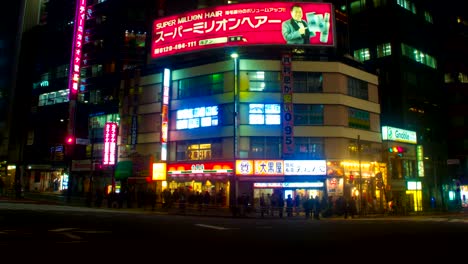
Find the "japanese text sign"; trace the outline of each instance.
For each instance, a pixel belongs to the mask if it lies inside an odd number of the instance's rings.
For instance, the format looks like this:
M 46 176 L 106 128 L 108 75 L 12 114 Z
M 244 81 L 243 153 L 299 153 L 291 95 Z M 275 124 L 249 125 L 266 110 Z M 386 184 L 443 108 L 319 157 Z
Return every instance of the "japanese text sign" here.
M 156 58 L 177 53 L 193 51 L 208 48 L 216 48 L 225 46 L 254 45 L 280 45 L 288 43 L 282 33 L 282 23 L 291 19 L 291 9 L 294 3 L 287 2 L 247 3 L 213 7 L 184 13 L 159 19 L 153 22 L 152 35 L 152 58 Z M 310 34 L 309 43 L 303 45 L 334 46 L 334 25 L 332 4 L 328 3 L 299 3 L 303 13 L 302 19 L 306 24 Z

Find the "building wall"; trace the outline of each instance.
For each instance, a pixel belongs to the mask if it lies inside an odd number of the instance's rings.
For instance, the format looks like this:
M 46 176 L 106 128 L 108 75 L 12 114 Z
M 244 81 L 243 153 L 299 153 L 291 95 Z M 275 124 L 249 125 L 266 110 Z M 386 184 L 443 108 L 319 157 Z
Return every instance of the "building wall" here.
M 293 71 L 323 72 L 323 93 L 295 93 L 293 97 L 293 104 L 324 104 L 323 125 L 315 126 L 295 126 L 294 131 L 295 137 L 309 137 L 324 138 L 325 146 L 325 157 L 332 159 L 346 159 L 355 158 L 348 149 L 349 144 L 359 136 L 363 142 L 370 142 L 373 148 L 379 149 L 381 141 L 378 96 L 376 76 L 355 68 L 336 62 L 317 62 L 293 61 Z M 200 106 L 213 105 L 232 105 L 233 99 L 234 73 L 234 64 L 232 60 L 228 60 L 194 67 L 174 70 L 171 77 L 172 83 L 170 106 L 170 126 L 169 141 L 202 140 L 216 138 L 222 138 L 223 154 L 223 159 L 233 159 L 233 128 L 229 112 L 221 119 L 226 121 L 224 125 L 187 130 L 176 130 L 176 123 L 175 110 Z M 282 132 L 281 125 L 255 126 L 248 124 L 248 103 L 281 103 L 281 92 L 250 92 L 247 71 L 280 71 L 280 60 L 257 60 L 241 59 L 239 63 L 239 123 L 238 132 L 240 136 L 239 141 L 239 153 L 246 159 L 250 149 L 250 137 L 280 137 Z M 160 103 L 149 98 L 157 98 L 161 88 L 161 73 L 141 77 L 140 84 L 142 88 L 138 109 L 138 115 L 144 116 L 145 124 L 139 124 L 138 142 L 157 148 L 160 136 L 160 124 L 157 120 L 161 107 Z M 178 81 L 184 79 L 213 73 L 224 73 L 224 93 L 194 98 L 182 99 L 177 98 Z M 370 130 L 364 130 L 348 127 L 348 111 L 349 107 L 360 109 L 370 112 Z M 369 100 L 360 99 L 347 95 L 347 76 L 359 79 L 368 83 Z M 174 144 L 170 144 L 169 151 L 169 161 L 176 161 Z M 148 148 L 138 148 L 148 153 L 155 153 L 156 149 Z M 379 154 L 371 160 L 379 160 Z M 150 132 L 153 125 L 154 131 Z

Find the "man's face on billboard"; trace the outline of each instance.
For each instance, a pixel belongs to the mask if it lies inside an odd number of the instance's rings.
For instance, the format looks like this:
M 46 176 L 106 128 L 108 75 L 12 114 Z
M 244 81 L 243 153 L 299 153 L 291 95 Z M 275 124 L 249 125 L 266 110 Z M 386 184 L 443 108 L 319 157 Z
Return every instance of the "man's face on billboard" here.
M 302 20 L 303 12 L 302 13 L 302 8 L 300 7 L 293 7 L 292 12 L 291 10 L 291 15 L 293 19 L 298 21 Z

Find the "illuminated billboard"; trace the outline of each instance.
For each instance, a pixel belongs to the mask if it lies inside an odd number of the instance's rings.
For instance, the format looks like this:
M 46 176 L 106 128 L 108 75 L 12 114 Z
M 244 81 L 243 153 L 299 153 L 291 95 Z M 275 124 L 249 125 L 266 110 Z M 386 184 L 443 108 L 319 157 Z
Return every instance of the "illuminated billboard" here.
M 69 78 L 68 88 L 70 92 L 69 94 L 70 100 L 76 100 L 76 95 L 77 97 L 79 83 L 81 64 L 81 57 L 82 53 L 81 51 L 83 42 L 83 38 L 85 22 L 86 0 L 78 0 L 77 3 L 75 18 L 73 40 L 70 65 Z
M 264 45 L 281 45 L 285 44 L 323 46 L 334 46 L 334 24 L 332 3 L 319 3 L 263 2 L 261 3 L 251 3 L 227 5 L 202 9 L 160 19 L 154 21 L 152 31 L 152 58 L 156 58 L 177 53 L 193 51 L 209 48 L 216 48 L 225 46 Z
M 117 147 L 117 143 L 118 127 L 117 123 L 113 122 L 108 122 L 105 124 L 104 131 L 104 142 L 103 165 L 115 165 L 116 161 Z
M 404 129 L 387 126 L 383 126 L 382 129 L 382 139 L 385 140 L 400 142 L 415 144 L 417 143 L 417 136 L 416 132 L 408 130 L 404 130 Z

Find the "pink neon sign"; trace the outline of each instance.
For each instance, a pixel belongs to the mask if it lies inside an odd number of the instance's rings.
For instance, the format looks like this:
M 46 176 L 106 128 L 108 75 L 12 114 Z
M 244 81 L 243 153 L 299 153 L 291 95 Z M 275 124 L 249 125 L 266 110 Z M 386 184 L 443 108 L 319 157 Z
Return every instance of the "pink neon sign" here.
M 271 2 L 267 3 L 254 3 L 238 4 L 202 9 L 160 19 L 153 21 L 152 38 L 152 59 L 181 52 L 195 51 L 195 50 L 235 45 L 280 45 L 288 43 L 283 35 L 284 29 L 282 23 L 292 19 L 291 7 L 295 4 L 299 4 L 302 10 L 302 19 L 310 33 L 306 45 L 325 46 L 334 46 L 334 25 L 332 4 L 326 3 L 302 3 L 280 2 Z
M 116 159 L 115 161 L 117 147 L 116 149 L 117 141 L 117 127 L 118 129 L 117 123 L 113 122 L 108 122 L 105 124 L 104 131 L 104 146 L 103 165 L 115 165 Z
M 77 5 L 75 19 L 74 31 L 72 49 L 72 54 L 70 63 L 69 82 L 68 86 L 69 92 L 69 99 L 75 99 L 78 91 L 79 83 L 80 72 L 81 62 L 81 53 L 83 41 L 84 28 L 85 24 L 86 8 L 86 0 L 77 0 Z

